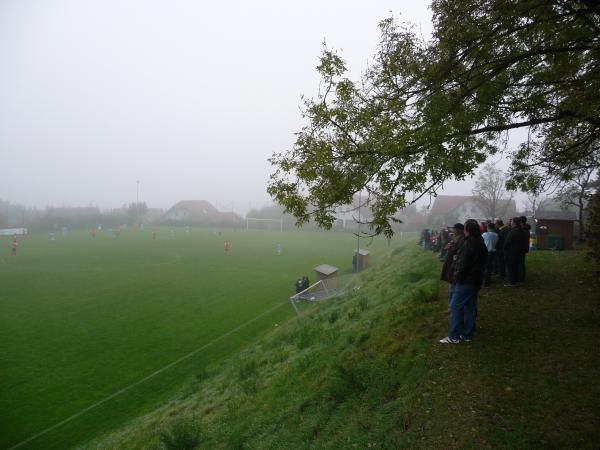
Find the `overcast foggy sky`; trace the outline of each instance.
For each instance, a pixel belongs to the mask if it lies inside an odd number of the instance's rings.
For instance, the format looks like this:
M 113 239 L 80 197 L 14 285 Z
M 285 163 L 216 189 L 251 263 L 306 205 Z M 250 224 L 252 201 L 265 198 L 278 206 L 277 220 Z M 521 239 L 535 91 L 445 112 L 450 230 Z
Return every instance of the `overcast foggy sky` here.
M 315 97 L 319 81 L 316 70 L 324 39 L 330 47 L 340 49 L 355 79 L 366 66 L 370 55 L 374 53 L 379 36 L 378 22 L 392 14 L 415 24 L 424 36 L 431 34 L 431 15 L 426 1 L 243 1 L 224 2 L 125 0 L 7 0 L 0 2 L 0 159 L 2 163 L 0 198 L 29 206 L 55 205 L 117 207 L 136 200 L 136 183 L 139 179 L 140 199 L 152 207 L 168 208 L 181 199 L 204 199 L 218 204 L 219 209 L 230 209 L 232 202 L 239 213 L 271 203 L 265 191 L 271 169 L 266 159 L 273 153 L 293 147 L 294 133 L 304 125 L 299 112 L 300 96 Z M 470 194 L 470 186 L 457 188 L 456 183 L 449 183 L 450 190 Z
M 432 30 L 427 2 L 391 1 L 232 1 L 226 2 L 122 0 L 7 0 L 0 2 L 0 159 L 2 163 L 0 198 L 31 206 L 59 205 L 117 207 L 136 200 L 136 181 L 140 180 L 140 198 L 153 207 L 168 207 L 180 199 L 206 199 L 226 210 L 234 200 L 236 211 L 270 203 L 265 191 L 270 168 L 266 160 L 274 152 L 291 148 L 295 133 L 302 125 L 299 109 L 301 95 L 314 96 L 319 88 L 316 67 L 324 38 L 330 47 L 339 48 L 356 76 L 365 68 L 379 38 L 377 23 L 392 12 L 419 25 L 425 35 Z

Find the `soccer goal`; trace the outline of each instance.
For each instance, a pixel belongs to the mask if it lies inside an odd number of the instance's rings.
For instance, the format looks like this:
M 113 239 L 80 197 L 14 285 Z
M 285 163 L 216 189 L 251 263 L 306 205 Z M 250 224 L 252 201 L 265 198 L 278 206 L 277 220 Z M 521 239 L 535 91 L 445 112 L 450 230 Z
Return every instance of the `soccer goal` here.
M 265 224 L 266 228 L 270 230 L 272 225 L 278 228 L 281 233 L 283 230 L 283 219 L 257 218 L 246 218 L 246 225 L 247 225 L 246 229 L 249 230 L 252 223 L 256 229 L 256 224 Z M 264 229 L 264 226 L 259 228 Z
M 329 299 L 343 294 L 351 289 L 357 289 L 361 288 L 357 284 L 358 279 L 354 274 L 345 279 L 338 280 L 338 284 L 333 287 L 328 284 L 328 280 L 319 280 L 302 291 L 297 293 L 289 298 L 290 301 L 297 315 L 299 314 L 297 303 L 302 301 L 315 302 Z

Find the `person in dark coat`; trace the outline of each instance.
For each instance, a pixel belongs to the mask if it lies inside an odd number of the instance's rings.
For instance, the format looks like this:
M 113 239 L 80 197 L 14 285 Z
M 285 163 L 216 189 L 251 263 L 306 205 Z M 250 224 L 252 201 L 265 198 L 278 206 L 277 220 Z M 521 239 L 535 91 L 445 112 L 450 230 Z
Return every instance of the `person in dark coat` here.
M 477 221 L 470 219 L 465 222 L 465 238 L 456 255 L 453 292 L 451 300 L 451 309 L 449 335 L 438 342 L 445 344 L 458 344 L 461 339 L 466 342 L 470 342 L 474 335 L 477 313 L 477 296 L 482 283 L 487 255 L 487 249 L 483 240 Z
M 457 253 L 464 240 L 464 224 L 458 223 L 452 227 L 452 239 L 446 246 L 446 258 L 443 265 L 441 275 L 441 280 L 445 281 L 450 284 L 448 303 L 448 308 L 450 311 L 450 303 L 452 295 L 454 283 L 454 272 L 456 256 Z
M 423 249 L 427 249 L 426 250 L 430 248 L 430 234 L 428 229 L 423 229 L 421 233 L 421 241 Z
M 496 259 L 495 274 L 499 275 L 500 278 L 504 279 L 506 275 L 506 266 L 504 256 L 503 246 L 509 231 L 510 231 L 509 227 L 504 225 L 503 221 L 501 219 L 497 219 L 495 224 L 499 236 L 498 241 L 496 245 Z
M 520 216 L 521 222 L 521 228 L 523 236 L 523 251 L 519 263 L 518 274 L 519 282 L 524 282 L 525 278 L 525 264 L 526 256 L 529 252 L 529 244 L 531 232 L 531 226 L 527 222 L 527 216 Z
M 447 257 L 447 249 L 448 245 L 452 242 L 448 229 L 444 226 L 440 231 L 440 260 L 444 261 Z
M 504 242 L 503 248 L 505 261 L 508 274 L 508 282 L 504 285 L 508 287 L 513 287 L 517 285 L 519 281 L 520 260 L 521 261 L 524 251 L 524 236 L 523 231 L 521 228 L 521 219 L 518 217 L 513 217 L 510 222 L 510 230 Z

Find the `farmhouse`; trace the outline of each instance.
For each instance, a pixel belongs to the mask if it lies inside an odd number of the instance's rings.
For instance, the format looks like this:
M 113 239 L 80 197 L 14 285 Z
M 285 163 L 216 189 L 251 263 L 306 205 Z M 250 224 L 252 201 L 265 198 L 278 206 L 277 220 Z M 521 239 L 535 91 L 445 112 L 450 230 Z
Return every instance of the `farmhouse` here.
M 440 195 L 435 198 L 430 214 L 433 225 L 451 224 L 458 222 L 463 223 L 468 219 L 475 219 L 479 221 L 487 219 L 495 219 L 492 217 L 486 217 L 487 215 L 482 208 L 475 196 L 462 196 Z M 516 202 L 512 200 L 500 200 L 497 209 L 497 215 L 502 218 L 507 218 L 516 214 Z
M 220 212 L 211 204 L 207 201 L 203 200 L 185 200 L 177 203 L 166 212 L 160 220 L 163 223 L 175 223 L 185 225 L 199 224 L 218 225 L 229 225 L 241 222 L 240 217 L 232 212 Z

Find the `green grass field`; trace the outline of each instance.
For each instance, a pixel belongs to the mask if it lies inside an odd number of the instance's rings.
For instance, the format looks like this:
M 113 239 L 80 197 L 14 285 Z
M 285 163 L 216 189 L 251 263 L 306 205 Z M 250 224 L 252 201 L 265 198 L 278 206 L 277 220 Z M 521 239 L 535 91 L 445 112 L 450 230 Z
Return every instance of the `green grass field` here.
M 286 300 L 293 293 L 295 278 L 306 274 L 314 281 L 313 267 L 324 262 L 338 266 L 342 275 L 349 275 L 357 238 L 350 233 L 284 232 L 226 230 L 218 237 L 210 229 L 193 228 L 189 234 L 177 228 L 175 240 L 169 240 L 169 229 L 157 229 L 157 240 L 152 240 L 152 228 L 143 231 L 125 230 L 117 240 L 102 232 L 94 239 L 86 232 L 73 232 L 52 242 L 47 235 L 34 235 L 21 239 L 17 257 L 11 256 L 9 238 L 0 239 L 0 448 L 10 448 L 90 407 L 197 349 L 208 346 L 189 358 L 19 447 L 26 448 L 64 449 L 87 441 L 153 409 L 173 396 L 184 383 L 202 376 L 205 367 L 217 365 L 226 357 L 246 346 L 278 323 L 292 317 L 293 311 Z M 371 264 L 390 251 L 383 238 L 370 242 Z M 271 312 L 222 338 L 226 334 L 272 308 Z M 227 238 L 232 244 L 229 254 L 225 254 L 222 243 Z M 275 242 L 281 242 L 283 251 L 279 257 L 275 253 Z
M 480 291 L 477 331 L 473 342 L 447 346 L 437 342 L 448 333 L 447 284 L 439 280 L 441 265 L 437 256 L 405 241 L 406 245 L 396 247 L 384 261 L 361 274 L 358 284 L 360 288 L 306 310 L 299 320 L 291 320 L 270 331 L 179 392 L 169 403 L 83 446 L 80 450 L 353 449 L 600 449 L 600 432 L 598 409 L 600 402 L 600 353 L 596 350 L 600 335 L 600 282 L 595 268 L 581 251 L 534 251 L 527 256 L 527 281 L 517 288 L 508 288 L 494 276 L 491 288 Z

